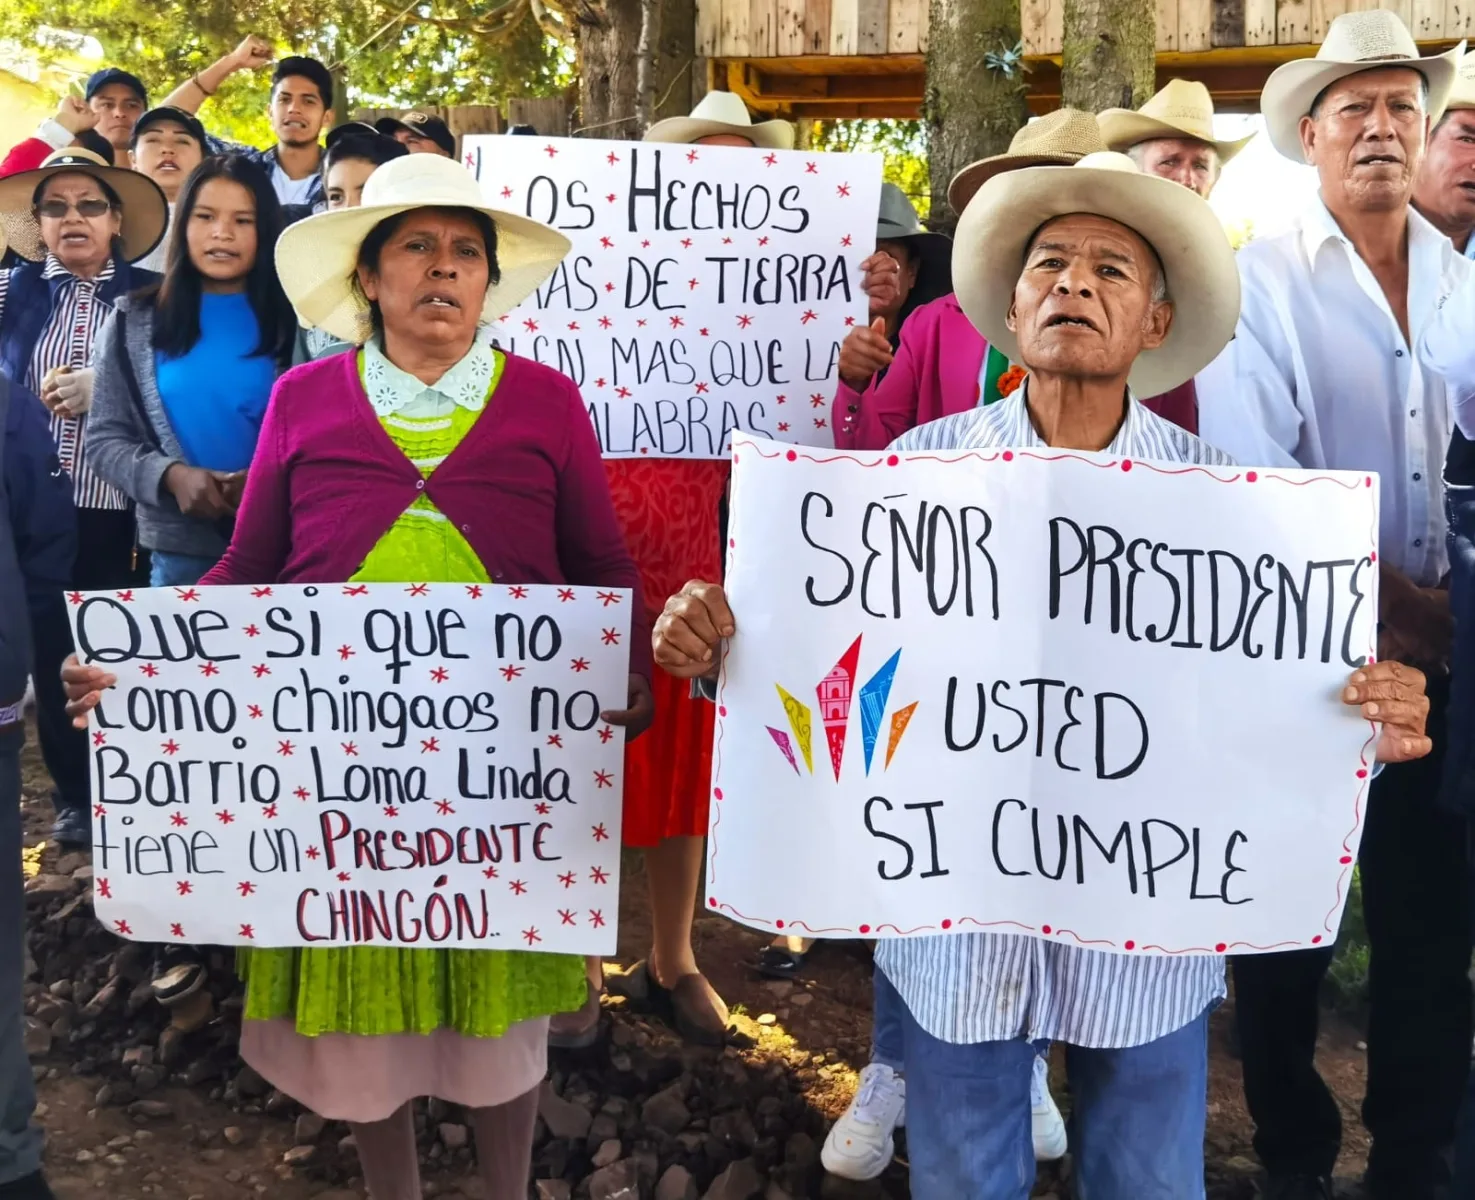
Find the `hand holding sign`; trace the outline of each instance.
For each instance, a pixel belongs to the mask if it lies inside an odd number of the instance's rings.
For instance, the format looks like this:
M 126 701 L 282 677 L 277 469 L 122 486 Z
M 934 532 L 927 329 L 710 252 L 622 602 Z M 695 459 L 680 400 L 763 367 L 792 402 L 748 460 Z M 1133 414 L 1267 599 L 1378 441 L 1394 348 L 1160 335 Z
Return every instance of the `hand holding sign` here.
M 677 678 L 715 678 L 720 665 L 718 658 L 722 639 L 733 635 L 736 626 L 721 585 L 700 581 L 689 581 L 678 594 L 669 598 L 653 629 L 653 650 L 655 663 Z

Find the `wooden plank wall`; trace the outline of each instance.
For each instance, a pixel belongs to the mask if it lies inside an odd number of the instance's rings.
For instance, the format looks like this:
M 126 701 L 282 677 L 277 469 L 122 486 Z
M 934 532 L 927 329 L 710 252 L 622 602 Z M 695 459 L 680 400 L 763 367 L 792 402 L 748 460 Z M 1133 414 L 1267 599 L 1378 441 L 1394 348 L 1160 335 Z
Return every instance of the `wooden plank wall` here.
M 765 58 L 810 55 L 848 56 L 920 53 L 926 51 L 929 0 L 696 0 L 696 48 L 699 56 L 729 58 Z M 1421 41 L 1475 37 L 1475 0 L 1155 0 L 1158 51 L 1163 52 L 1199 52 L 1225 47 L 1320 43 L 1330 22 L 1342 12 L 1383 7 L 1395 10 Z M 1062 49 L 1063 0 L 1020 0 L 1025 53 L 1032 56 L 1058 55 Z

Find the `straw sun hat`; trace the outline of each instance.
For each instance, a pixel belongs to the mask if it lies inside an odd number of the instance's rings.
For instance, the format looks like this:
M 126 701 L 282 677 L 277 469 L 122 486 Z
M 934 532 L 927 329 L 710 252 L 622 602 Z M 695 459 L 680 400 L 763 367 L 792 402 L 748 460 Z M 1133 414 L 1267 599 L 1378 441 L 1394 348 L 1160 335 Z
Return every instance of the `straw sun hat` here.
M 1073 166 L 1018 169 L 997 175 L 982 186 L 962 214 L 954 238 L 953 276 L 956 295 L 963 312 L 983 337 L 1014 362 L 1020 361 L 1017 340 L 1005 323 L 1029 244 L 1038 229 L 1051 219 L 1072 214 L 1089 214 L 1108 218 L 1136 231 L 1155 251 L 1163 267 L 1174 308 L 1174 319 L 1162 347 L 1140 354 L 1128 379 L 1136 395 L 1148 397 L 1166 392 L 1193 377 L 1221 351 L 1233 334 L 1240 310 L 1240 283 L 1232 248 L 1210 206 L 1195 193 L 1167 179 L 1141 173 L 1129 157 L 1112 151 L 1088 154 Z
M 1445 54 L 1421 58 L 1413 37 L 1395 12 L 1382 9 L 1344 13 L 1333 20 L 1315 58 L 1295 60 L 1281 65 L 1268 77 L 1261 96 L 1261 108 L 1272 144 L 1283 155 L 1298 163 L 1305 162 L 1299 132 L 1301 118 L 1308 115 L 1315 98 L 1330 85 L 1347 76 L 1372 69 L 1406 66 L 1423 73 L 1428 85 L 1427 114 L 1436 122 L 1445 109 L 1465 45 L 1464 40 Z
M 125 259 L 131 263 L 147 256 L 164 236 L 168 220 L 168 203 L 159 187 L 139 172 L 111 167 L 95 153 L 84 148 L 72 147 L 50 153 L 39 168 L 15 174 L 0 180 L 0 255 L 7 244 L 23 257 L 35 262 L 45 258 L 47 251 L 42 239 L 39 223 L 32 211 L 34 196 L 41 182 L 57 174 L 82 173 L 104 182 L 122 202 L 120 235 Z
M 742 99 L 734 93 L 713 90 L 703 98 L 688 116 L 668 118 L 653 124 L 645 134 L 644 141 L 687 144 L 708 136 L 733 135 L 749 139 L 757 147 L 768 149 L 791 149 L 794 144 L 794 126 L 786 120 L 772 120 L 754 124 Z
M 1254 132 L 1238 140 L 1222 141 L 1214 137 L 1212 97 L 1203 82 L 1174 78 L 1137 110 L 1114 108 L 1103 111 L 1097 117 L 1103 139 L 1108 150 L 1125 152 L 1131 147 L 1146 141 L 1164 138 L 1192 138 L 1213 146 L 1222 165 L 1235 156 L 1253 137 Z
M 428 207 L 469 208 L 491 218 L 497 231 L 496 257 L 501 281 L 489 288 L 480 319 L 489 324 L 522 302 L 550 275 L 572 246 L 566 237 L 543 224 L 488 206 L 474 177 L 459 162 L 436 155 L 416 154 L 395 159 L 375 169 L 364 185 L 362 206 L 313 215 L 286 228 L 276 244 L 276 264 L 283 288 L 304 327 L 318 326 L 340 340 L 360 344 L 371 334 L 369 305 L 355 281 L 359 249 L 370 232 L 385 219 L 416 209 Z
M 1030 122 L 1016 132 L 1006 153 L 981 159 L 962 168 L 951 180 L 948 191 L 949 203 L 956 213 L 962 214 L 969 201 L 984 183 L 1001 173 L 1032 166 L 1073 164 L 1085 155 L 1106 149 L 1096 117 L 1080 110 L 1062 108 Z

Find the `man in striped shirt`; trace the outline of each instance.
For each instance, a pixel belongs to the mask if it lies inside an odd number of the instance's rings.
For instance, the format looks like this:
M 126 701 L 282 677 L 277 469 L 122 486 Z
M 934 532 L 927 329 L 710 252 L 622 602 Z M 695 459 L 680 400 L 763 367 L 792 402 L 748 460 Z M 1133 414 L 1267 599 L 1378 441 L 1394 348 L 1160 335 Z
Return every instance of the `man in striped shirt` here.
M 1035 1038 L 1066 1042 L 1075 1103 L 1073 1143 L 1078 1193 L 1094 1200 L 1192 1200 L 1203 1197 L 1207 1015 L 1224 994 L 1224 961 L 1218 956 L 1153 957 L 1111 953 L 1030 937 L 987 933 L 881 940 L 876 962 L 905 1002 L 904 1057 L 912 1195 L 921 1200 L 1025 1200 L 1035 1178 L 1027 1097 Z M 1031 372 L 1023 386 L 1006 400 L 917 427 L 892 444 L 901 451 L 1050 446 L 1190 464 L 1227 465 L 1228 457 L 1144 408 L 1133 390 L 1163 391 L 1199 371 L 1229 341 L 1239 309 L 1233 254 L 1205 201 L 1176 184 L 1139 173 L 1128 157 L 1090 154 L 1073 167 L 1025 168 L 990 180 L 964 213 L 955 240 L 954 273 L 960 305 L 981 333 Z M 1383 721 L 1378 758 L 1399 761 L 1428 754 L 1423 676 L 1397 663 L 1380 663 L 1355 673 L 1342 699 Z M 669 602 L 654 631 L 656 661 L 675 674 L 698 678 L 713 674 L 720 640 L 736 629 L 720 587 L 693 582 Z

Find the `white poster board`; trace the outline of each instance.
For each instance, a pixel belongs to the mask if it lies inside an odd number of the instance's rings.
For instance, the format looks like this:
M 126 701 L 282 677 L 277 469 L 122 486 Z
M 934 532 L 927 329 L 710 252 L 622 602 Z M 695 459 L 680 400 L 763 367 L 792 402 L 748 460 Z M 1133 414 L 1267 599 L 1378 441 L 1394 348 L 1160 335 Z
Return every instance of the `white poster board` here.
M 143 941 L 280 946 L 386 944 L 610 954 L 616 945 L 624 736 L 598 714 L 626 707 L 630 593 L 582 587 L 432 584 L 152 588 L 68 596 L 79 655 L 118 676 L 90 720 L 96 914 L 109 930 Z
M 728 147 L 480 135 L 464 138 L 463 160 L 479 179 L 489 203 L 551 225 L 570 238 L 574 249 L 535 296 L 499 321 L 498 342 L 511 351 L 557 368 L 579 384 L 606 457 L 726 458 L 734 430 L 809 445 L 832 446 L 831 416 L 839 344 L 850 326 L 867 318 L 859 265 L 874 250 L 881 177 L 881 157 Z
M 1331 943 L 1355 862 L 1376 731 L 1338 699 L 1350 673 L 1376 647 L 1378 480 L 1360 474 L 1174 466 L 1047 450 L 825 454 L 736 439 L 728 586 L 738 626 L 719 685 L 707 891 L 710 908 L 762 929 L 812 936 L 902 936 L 994 930 L 1137 954 L 1246 953 Z

